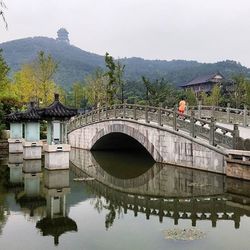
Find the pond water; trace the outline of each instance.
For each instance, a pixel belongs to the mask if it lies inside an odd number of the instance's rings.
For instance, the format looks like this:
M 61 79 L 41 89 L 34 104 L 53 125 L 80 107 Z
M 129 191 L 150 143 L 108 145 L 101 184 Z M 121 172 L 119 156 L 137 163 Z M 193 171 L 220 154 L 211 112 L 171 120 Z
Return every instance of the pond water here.
M 250 250 L 250 182 L 246 182 L 228 178 L 221 175 L 155 163 L 143 152 L 90 152 L 73 148 L 70 157 L 70 170 L 47 171 L 40 160 L 23 161 L 21 155 L 10 155 L 8 159 L 2 159 L 0 165 L 0 250 L 19 249 L 27 250 L 40 249 L 81 249 L 92 250 L 101 249 L 118 250 L 137 249 L 150 250 L 154 249 L 215 250 L 219 249 L 236 250 Z

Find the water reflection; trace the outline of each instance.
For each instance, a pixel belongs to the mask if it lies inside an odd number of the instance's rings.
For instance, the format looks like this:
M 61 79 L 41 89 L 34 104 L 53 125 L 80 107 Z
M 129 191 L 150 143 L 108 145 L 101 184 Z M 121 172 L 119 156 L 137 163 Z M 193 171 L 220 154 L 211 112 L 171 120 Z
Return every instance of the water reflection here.
M 164 217 L 173 218 L 174 224 L 177 225 L 180 219 L 191 220 L 192 226 L 196 226 L 198 220 L 209 220 L 214 228 L 219 220 L 230 220 L 234 222 L 235 228 L 239 228 L 240 224 L 240 218 L 243 216 L 250 216 L 250 183 L 229 179 L 222 175 L 155 163 L 151 167 L 148 165 L 146 170 L 143 168 L 142 174 L 123 178 L 117 174 L 116 167 L 120 165 L 119 161 L 123 160 L 123 158 L 114 158 L 112 154 L 106 154 L 103 167 L 103 155 L 96 152 L 93 154 L 87 151 L 78 149 L 73 149 L 71 153 L 70 159 L 72 163 L 72 170 L 78 178 L 92 176 L 96 180 L 86 182 L 92 192 L 96 194 L 96 198 L 92 205 L 99 211 L 106 209 L 109 211 L 106 216 L 105 225 L 108 228 L 113 225 L 115 219 L 122 213 L 126 214 L 128 210 L 132 210 L 135 216 L 143 212 L 148 220 L 152 216 L 158 216 L 161 223 Z M 138 158 L 135 163 L 131 163 L 126 170 L 141 168 Z M 107 167 L 107 162 L 111 163 Z M 111 173 L 114 169 L 114 175 Z
M 43 236 L 52 236 L 54 239 L 54 244 L 59 245 L 59 237 L 63 234 L 70 231 L 77 231 L 77 225 L 75 221 L 68 217 L 69 208 L 66 201 L 66 197 L 70 193 L 69 174 L 69 170 L 54 170 L 52 171 L 42 168 L 42 160 L 23 160 L 23 154 L 9 154 L 8 170 L 9 169 L 7 178 L 6 186 L 9 192 L 13 192 L 17 204 L 19 204 L 24 214 L 28 214 L 31 219 L 31 216 L 35 222 L 36 220 L 36 228 L 39 229 Z M 2 165 L 0 169 L 4 169 Z
M 221 175 L 154 163 L 143 156 L 124 153 L 114 154 L 96 152 L 93 154 L 87 151 L 72 149 L 70 158 L 72 162 L 70 170 L 45 170 L 41 161 L 23 161 L 19 155 L 10 155 L 8 165 L 0 167 L 0 236 L 1 249 L 34 249 L 32 243 L 36 242 L 41 249 L 54 249 L 60 242 L 60 249 L 81 249 L 87 245 L 86 249 L 100 249 L 100 246 L 106 245 L 101 249 L 117 249 L 116 247 L 124 237 L 124 230 L 131 231 L 131 224 L 140 231 L 140 235 L 130 236 L 131 242 L 138 239 L 137 243 L 141 240 L 141 249 L 153 249 L 155 244 L 162 243 L 161 247 L 154 247 L 158 249 L 184 249 L 176 242 L 168 246 L 165 240 L 159 241 L 160 230 L 174 224 L 199 226 L 206 230 L 215 234 L 219 231 L 218 239 L 230 234 L 237 237 L 244 242 L 239 244 L 239 249 L 246 249 L 244 241 L 248 239 L 245 232 L 250 215 L 250 183 L 228 178 Z M 17 239 L 21 246 L 9 247 L 11 238 Z M 219 244 L 217 239 L 214 235 L 207 242 L 209 250 L 214 247 L 208 244 L 210 240 Z M 148 245 L 145 241 L 150 233 L 152 245 Z M 26 229 L 23 235 L 16 228 Z M 32 235 L 27 237 L 27 242 L 21 243 L 26 235 Z M 226 233 L 220 231 L 223 224 Z M 75 177 L 84 181 L 74 181 Z M 202 249 L 198 244 L 194 249 Z M 164 224 L 155 223 L 155 219 Z M 93 176 L 92 180 L 85 178 Z M 212 226 L 217 228 L 210 231 Z M 93 235 L 99 236 L 93 239 Z M 126 249 L 126 241 L 123 248 Z M 114 230 L 105 231 L 111 228 Z
M 59 244 L 59 237 L 63 234 L 70 231 L 77 231 L 77 225 L 75 221 L 68 217 L 68 210 L 66 204 L 66 196 L 70 193 L 69 180 L 69 170 L 50 170 L 44 169 L 44 194 L 46 198 L 47 209 L 47 213 L 46 217 L 41 220 L 37 222 L 36 227 L 41 230 L 44 237 L 50 235 L 54 237 L 54 244 L 57 245 Z

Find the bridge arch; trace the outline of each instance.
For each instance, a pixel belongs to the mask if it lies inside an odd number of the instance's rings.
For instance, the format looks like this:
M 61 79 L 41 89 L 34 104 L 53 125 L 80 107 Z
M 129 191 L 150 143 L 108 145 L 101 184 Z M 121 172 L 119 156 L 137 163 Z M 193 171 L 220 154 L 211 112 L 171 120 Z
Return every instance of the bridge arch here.
M 117 118 L 115 119 L 108 119 L 96 122 L 79 127 L 71 131 L 68 135 L 69 144 L 73 147 L 87 150 L 91 150 L 98 141 L 105 136 L 109 136 L 113 133 L 119 133 L 131 137 L 145 148 L 156 162 L 165 163 L 215 172 L 220 173 L 225 173 L 225 154 L 223 150 L 211 146 L 199 139 L 196 139 L 184 133 L 179 133 L 178 131 L 174 131 L 166 127 L 159 127 L 153 124 L 145 123 L 128 119 L 121 119 Z
M 111 124 L 98 131 L 92 139 L 90 145 L 90 150 L 105 149 L 112 149 L 116 148 L 127 149 L 132 147 L 134 149 L 146 149 L 149 154 L 154 158 L 154 160 L 159 162 L 163 161 L 163 158 L 153 144 L 144 134 L 140 132 L 136 129 L 126 124 Z M 109 147 L 107 143 L 112 140 L 113 138 L 114 147 Z

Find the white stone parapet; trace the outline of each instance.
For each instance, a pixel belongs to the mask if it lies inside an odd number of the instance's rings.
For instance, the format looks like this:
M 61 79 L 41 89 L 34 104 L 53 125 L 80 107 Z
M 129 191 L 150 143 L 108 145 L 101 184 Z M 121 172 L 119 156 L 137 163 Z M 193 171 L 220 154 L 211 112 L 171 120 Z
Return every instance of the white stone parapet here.
M 21 139 L 8 139 L 9 147 L 9 153 L 23 153 L 23 141 L 25 140 Z
M 42 153 L 42 149 L 43 143 L 40 141 L 30 142 L 24 141 L 23 144 L 23 158 L 27 160 L 32 159 L 41 159 Z
M 50 145 L 46 144 L 48 145 L 44 145 L 43 149 L 45 154 L 45 168 L 50 169 L 48 170 L 53 170 L 68 169 L 69 167 L 69 154 L 71 147 L 70 145 L 66 144 L 60 144 Z

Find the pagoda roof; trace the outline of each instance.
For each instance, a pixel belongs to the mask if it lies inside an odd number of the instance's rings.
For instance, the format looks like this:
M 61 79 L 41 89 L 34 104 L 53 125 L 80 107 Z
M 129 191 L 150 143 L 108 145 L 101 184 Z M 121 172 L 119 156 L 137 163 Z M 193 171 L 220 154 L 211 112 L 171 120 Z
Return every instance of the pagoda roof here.
M 5 116 L 5 120 L 8 122 L 19 122 L 20 120 L 20 112 L 16 112 L 9 114 Z
M 36 107 L 34 102 L 31 102 L 29 107 L 27 111 L 21 112 L 15 112 L 8 115 L 7 114 L 5 118 L 7 122 L 14 122 L 33 121 L 48 120 L 53 119 L 57 119 L 62 120 L 69 119 L 74 116 L 78 113 L 77 109 L 64 106 L 59 100 L 59 94 L 55 94 L 55 98 L 53 103 L 48 106 L 48 107 L 40 109 Z
M 39 109 L 35 106 L 35 102 L 30 102 L 30 106 L 29 106 L 28 110 L 27 110 L 23 112 L 15 112 L 5 116 L 6 121 L 10 122 L 14 122 L 31 121 L 37 121 L 42 120 L 42 113 L 40 109 Z
M 59 94 L 55 94 L 55 98 L 53 103 L 47 107 L 42 109 L 42 114 L 43 118 L 48 119 L 54 119 L 58 118 L 59 119 L 70 118 L 73 116 L 77 115 L 77 109 L 64 106 L 59 100 Z

